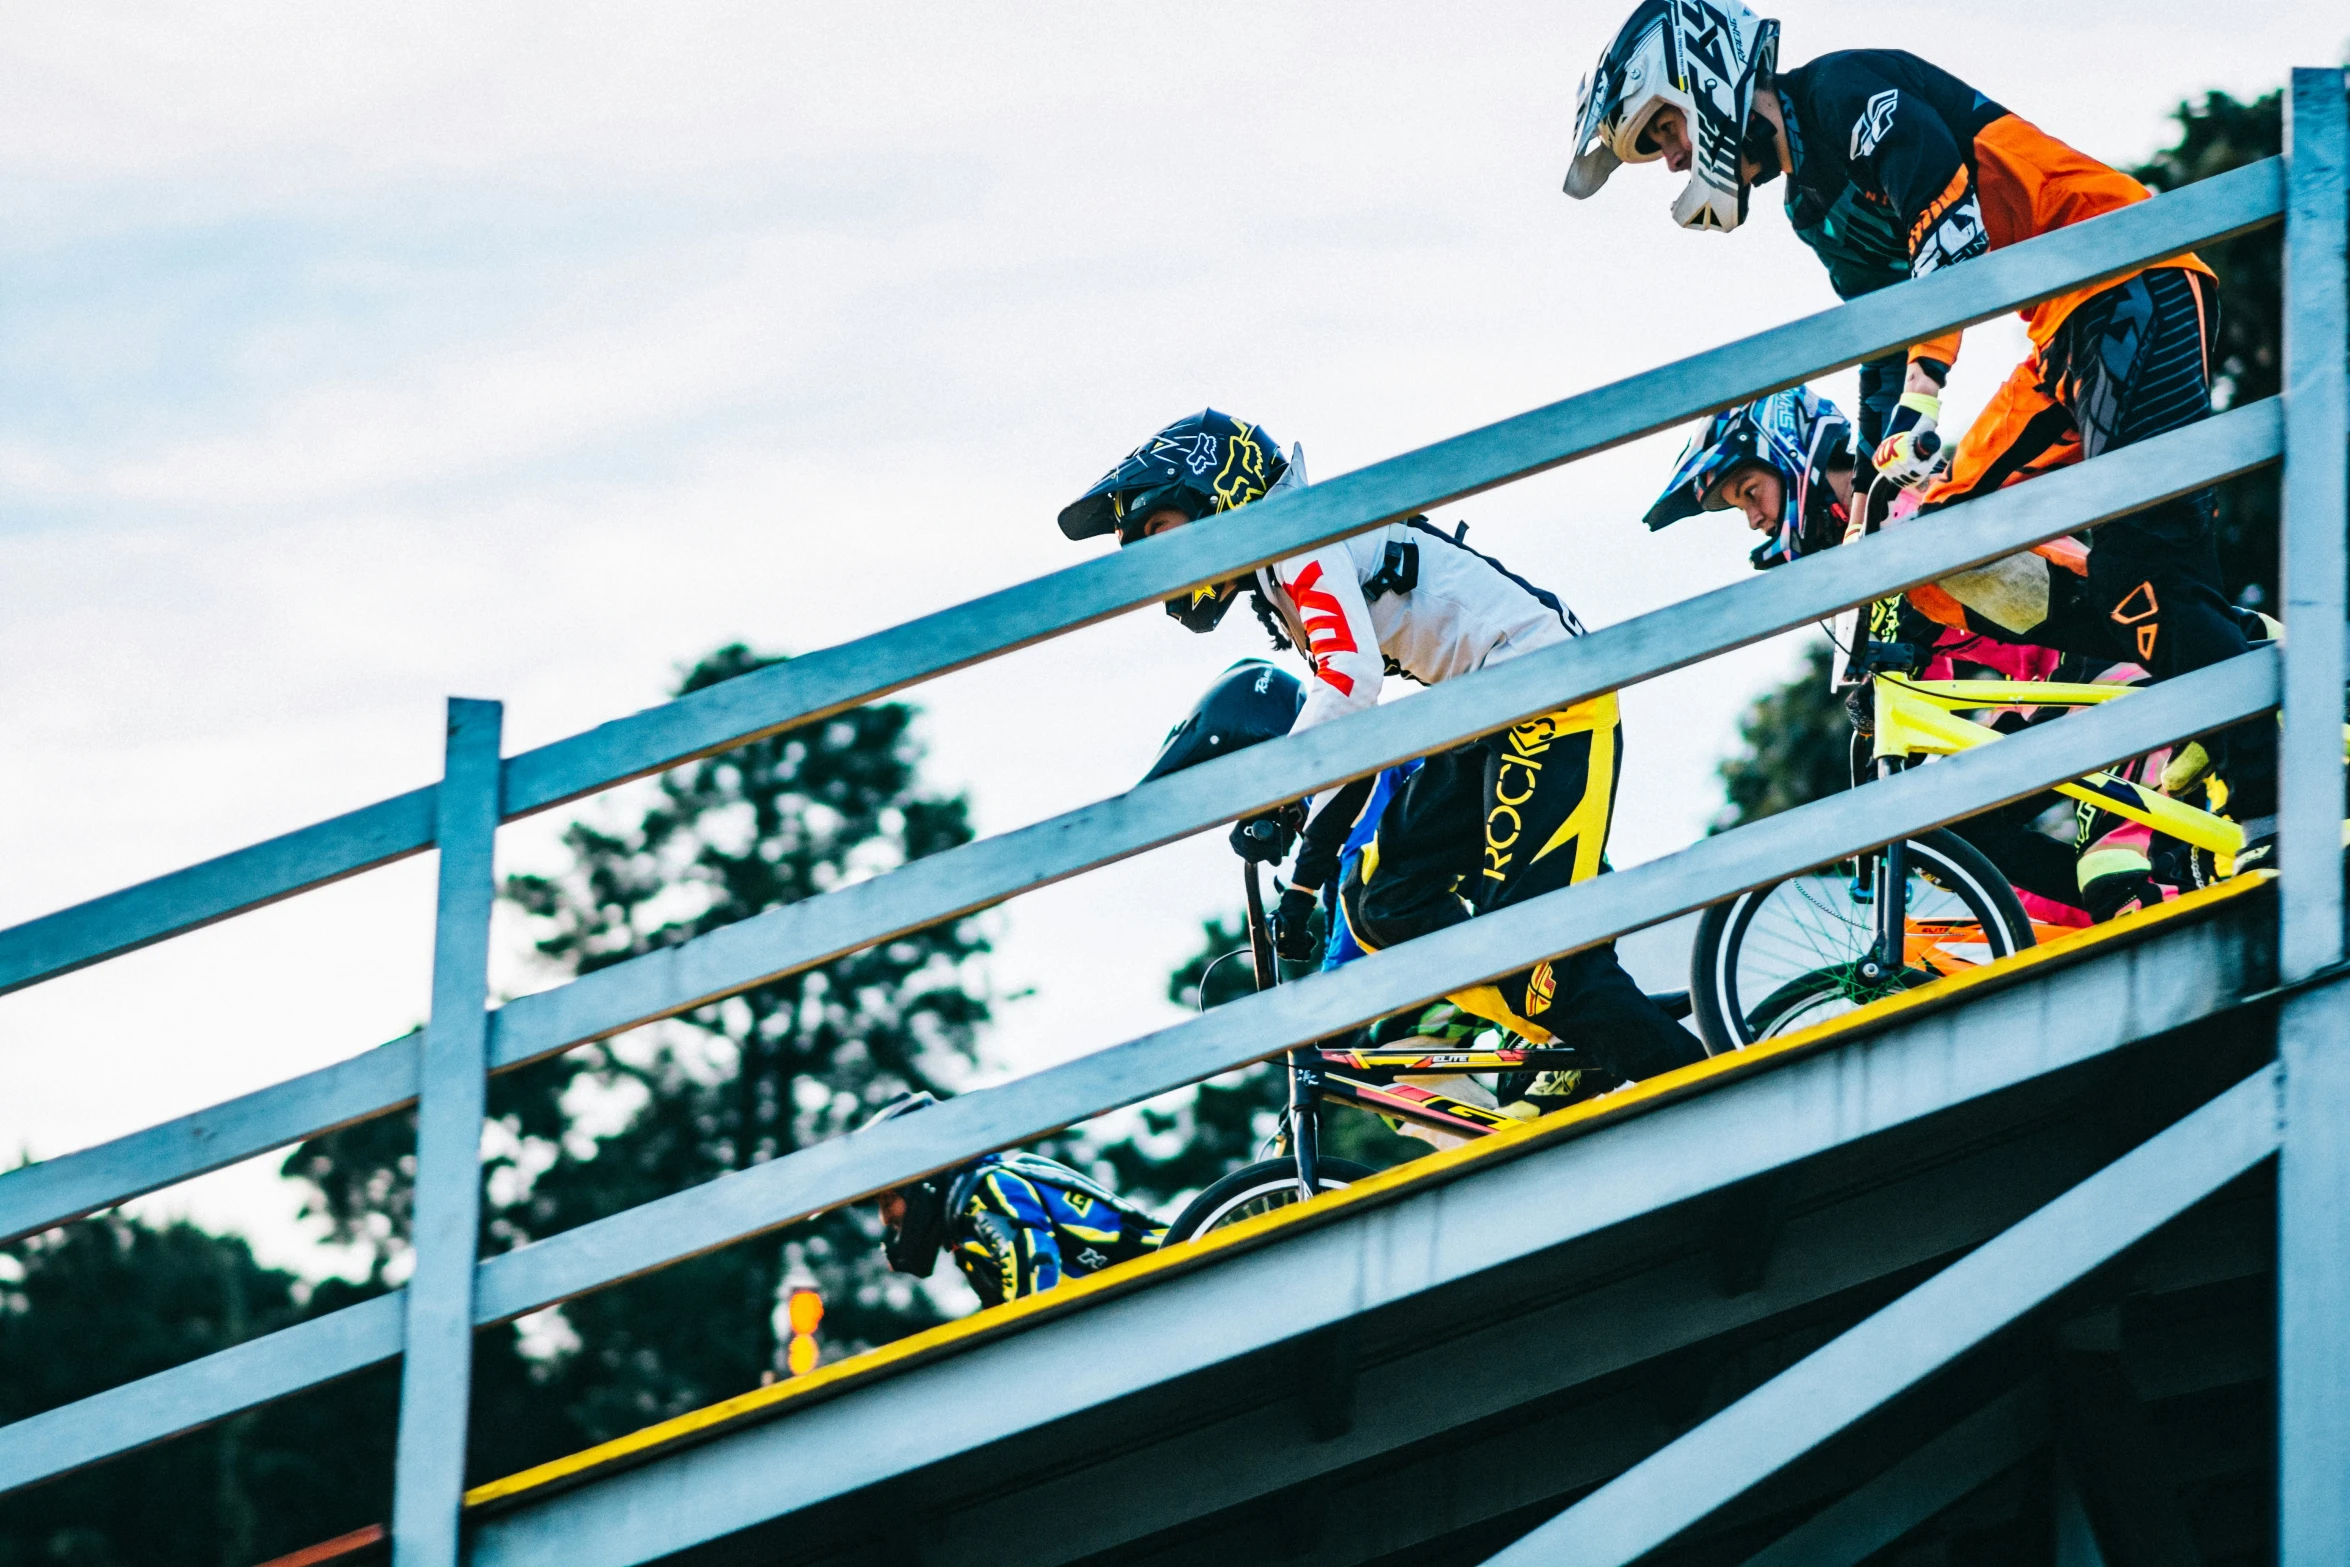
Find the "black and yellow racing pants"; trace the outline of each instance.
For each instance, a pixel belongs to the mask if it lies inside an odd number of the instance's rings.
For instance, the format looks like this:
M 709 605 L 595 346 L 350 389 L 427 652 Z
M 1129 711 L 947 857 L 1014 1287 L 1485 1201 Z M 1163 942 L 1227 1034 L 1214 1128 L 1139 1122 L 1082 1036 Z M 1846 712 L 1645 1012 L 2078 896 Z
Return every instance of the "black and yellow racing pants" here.
M 1354 863 L 1341 887 L 1340 907 L 1357 942 L 1370 952 L 1589 878 L 1602 872 L 1620 763 L 1621 727 L 1612 693 L 1545 714 L 1428 760 L 1392 794 L 1372 842 Z M 1540 1044 L 1559 1042 L 1582 1048 L 1609 1072 L 1628 1080 L 1644 1078 L 1703 1057 L 1697 1041 L 1646 997 L 1621 967 L 1609 942 L 1450 995 L 1456 1006 Z

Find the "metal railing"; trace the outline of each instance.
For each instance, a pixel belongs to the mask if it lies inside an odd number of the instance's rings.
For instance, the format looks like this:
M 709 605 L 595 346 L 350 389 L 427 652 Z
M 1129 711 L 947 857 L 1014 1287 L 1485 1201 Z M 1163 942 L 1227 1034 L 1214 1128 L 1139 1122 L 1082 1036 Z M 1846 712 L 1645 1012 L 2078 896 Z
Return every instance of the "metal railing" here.
M 2114 760 L 2285 705 L 2284 858 L 2315 865 L 2336 854 L 2341 799 L 2345 508 L 2342 74 L 2297 71 L 2290 153 L 1794 323 L 835 648 L 820 651 L 500 761 L 496 703 L 453 701 L 443 781 L 1 932 L 0 991 L 23 987 L 435 846 L 441 853 L 431 1021 L 424 1030 L 339 1064 L 82 1152 L 0 1176 L 0 1236 L 18 1237 L 350 1122 L 419 1104 L 417 1271 L 406 1288 L 0 1429 L 0 1490 L 42 1480 L 405 1354 L 394 1542 L 402 1564 L 455 1562 L 471 1333 L 1502 974 L 2027 794 Z M 719 998 L 1565 704 L 1668 672 L 2283 458 L 2287 459 L 2285 585 L 2292 652 L 2243 657 L 2017 738 L 1708 840 L 1666 858 L 1552 894 L 883 1127 L 819 1145 L 476 1263 L 478 1138 L 486 1076 Z M 796 725 L 979 661 L 2269 222 L 2289 226 L 2286 394 L 1831 552 L 1351 717 L 745 921 L 489 1011 L 485 976 L 496 825 Z M 2312 1259 L 2287 1275 L 2286 1350 L 2334 1366 L 2335 1379 L 2288 1411 L 2287 1429 L 2350 1451 L 2343 1347 L 2294 1328 L 2350 1316 L 2350 1263 Z M 2341 887 L 2331 876 L 2287 874 L 2287 978 L 2325 974 L 2342 961 Z M 2350 1100 L 2319 1062 L 2322 1026 L 2339 1029 L 2338 989 L 2313 989 L 2301 1079 L 2319 1121 Z M 2306 1203 L 2350 1186 L 2345 1140 L 2286 1136 L 2285 1169 L 2309 1171 Z M 2286 1181 L 2287 1228 L 2323 1222 Z

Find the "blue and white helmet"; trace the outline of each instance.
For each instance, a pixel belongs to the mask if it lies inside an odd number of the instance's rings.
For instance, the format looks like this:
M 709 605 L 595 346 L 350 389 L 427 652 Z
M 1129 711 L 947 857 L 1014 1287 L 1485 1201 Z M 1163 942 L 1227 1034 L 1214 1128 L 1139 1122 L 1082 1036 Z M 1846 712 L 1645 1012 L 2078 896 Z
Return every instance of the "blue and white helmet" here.
M 1578 200 L 1596 193 L 1619 163 L 1655 160 L 1662 152 L 1642 139 L 1658 109 L 1670 106 L 1682 112 L 1694 153 L 1688 181 L 1673 207 L 1674 220 L 1685 227 L 1729 232 L 1746 217 L 1748 190 L 1741 158 L 1751 149 L 1765 166 L 1764 180 L 1777 175 L 1776 155 L 1760 156 L 1770 145 L 1753 124 L 1754 92 L 1774 75 L 1780 26 L 1736 0 L 1641 0 L 1578 91 L 1573 160 L 1563 189 Z
M 1697 431 L 1677 461 L 1671 481 L 1643 519 L 1652 531 L 1704 510 L 1724 508 L 1717 489 L 1739 466 L 1760 461 L 1777 471 L 1786 490 L 1779 530 L 1755 549 L 1750 558 L 1757 569 L 1765 569 L 1830 546 L 1841 540 L 1845 518 L 1826 473 L 1839 457 L 1849 466 L 1853 428 L 1834 402 L 1797 386 L 1715 414 Z

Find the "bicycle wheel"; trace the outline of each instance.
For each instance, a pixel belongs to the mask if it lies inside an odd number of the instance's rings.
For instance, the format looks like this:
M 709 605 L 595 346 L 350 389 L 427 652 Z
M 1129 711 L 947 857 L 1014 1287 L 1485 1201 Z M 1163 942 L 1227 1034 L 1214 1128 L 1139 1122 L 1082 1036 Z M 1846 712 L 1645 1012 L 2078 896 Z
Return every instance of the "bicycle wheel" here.
M 1250 1217 L 1298 1202 L 1298 1174 L 1295 1159 L 1283 1157 L 1259 1161 L 1227 1174 L 1202 1191 L 1173 1221 L 1162 1244 L 1172 1245 Z M 1368 1167 L 1349 1160 L 1326 1158 L 1319 1161 L 1317 1185 L 1320 1191 L 1335 1191 L 1375 1173 Z
M 1752 890 L 1706 911 L 1692 949 L 1692 987 L 1696 1022 L 1710 1055 L 1787 1034 L 1939 977 L 1952 968 L 1993 961 L 2035 944 L 2034 930 L 2011 886 L 1983 854 L 1949 831 L 1937 830 L 1907 841 L 1909 958 L 1902 971 L 1870 983 L 1860 978 L 1860 965 L 1875 941 L 1875 910 L 1872 897 L 1841 875 L 1810 875 Z

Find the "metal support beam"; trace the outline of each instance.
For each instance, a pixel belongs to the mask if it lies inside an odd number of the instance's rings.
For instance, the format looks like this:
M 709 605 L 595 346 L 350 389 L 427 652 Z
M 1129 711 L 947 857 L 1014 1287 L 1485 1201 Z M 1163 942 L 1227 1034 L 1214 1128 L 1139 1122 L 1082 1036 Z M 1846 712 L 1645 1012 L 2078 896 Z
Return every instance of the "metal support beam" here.
M 1853 1567 L 2034 1453 L 2047 1441 L 2049 1428 L 2046 1393 L 2035 1380 L 2002 1395 L 1747 1560 L 1743 1567 Z
M 6 1244 L 172 1184 L 358 1121 L 405 1108 L 416 1097 L 420 1030 L 353 1057 L 102 1144 L 0 1174 L 0 1244 Z
M 2285 236 L 2284 394 L 2289 462 L 2283 477 L 2282 577 L 2290 639 L 2280 751 L 2281 977 L 2297 981 L 2341 962 L 2344 947 L 2339 832 L 2344 806 L 2341 730 L 2346 663 L 2345 577 L 2350 509 L 2350 365 L 2350 262 L 2350 126 L 2342 71 L 2297 69 L 2293 74 L 2287 120 L 2288 212 Z M 2279 1560 L 2289 1567 L 2350 1561 L 2350 1309 L 2350 986 L 2338 984 L 2289 999 L 2278 1029 L 2284 1135 L 2279 1168 Z
M 1494 1557 L 1493 1567 L 1622 1567 L 1665 1543 L 1952 1361 L 2275 1152 L 2276 1069 L 2257 1072 L 1722 1411 Z
M 2059 1458 L 2052 1470 L 2053 1567 L 2109 1567 L 2100 1548 L 2079 1484 L 2068 1463 Z
M 504 765 L 505 815 L 520 816 L 790 727 L 1386 522 L 1528 476 L 1701 415 L 2275 219 L 2282 206 L 2279 160 L 2272 159 L 1999 251 L 1973 262 L 1440 442 L 1251 508 L 1246 522 L 1198 525 L 726 683 L 514 757 Z M 431 791 L 419 790 L 0 932 L 0 994 L 429 847 Z
M 450 699 L 443 778 L 437 790 L 438 900 L 431 1012 L 423 1044 L 413 1228 L 415 1269 L 405 1291 L 406 1326 L 392 1524 L 394 1567 L 456 1567 L 470 1401 L 475 1279 L 480 1227 L 480 1153 L 487 1083 L 488 941 L 495 895 L 494 854 L 499 815 L 501 708 L 497 702 Z
M 2281 440 L 2278 408 L 2269 400 L 1946 512 L 1932 529 L 1900 529 L 1447 684 L 1443 702 L 1398 703 L 1238 754 L 1009 834 L 960 847 L 830 894 L 786 906 L 509 1004 L 491 1018 L 491 1070 L 501 1070 L 696 1005 L 1144 850 L 1239 815 L 1507 725 L 1533 714 L 1695 663 L 1891 592 L 2092 525 L 2274 459 Z M 0 1177 L 0 1235 L 24 1234 L 404 1103 L 414 1092 L 413 1046 L 393 1045 L 168 1125 Z
M 1705 1201 L 1735 1184 L 1976 1104 L 2201 1016 L 2254 984 L 2259 921 L 2213 920 L 1774 1070 L 1592 1136 L 1496 1165 L 1468 1159 L 1449 1183 L 1423 1177 L 1367 1211 L 1334 1204 L 1281 1239 L 1111 1298 L 1063 1297 L 1012 1334 L 987 1335 L 897 1374 L 886 1391 L 852 1391 L 601 1476 L 480 1521 L 472 1536 L 473 1567 L 623 1567 L 816 1509 L 909 1472 L 953 1465 L 985 1489 L 947 1520 L 950 1543 L 932 1543 L 938 1567 L 1105 1558 L 1201 1512 L 1234 1508 L 1339 1469 L 1369 1464 L 1474 1422 L 1987 1239 L 2095 1171 L 2096 1153 L 2060 1126 L 2026 1142 L 1999 1140 L 1982 1158 L 1936 1159 L 1915 1178 L 1791 1220 L 1778 1265 L 1757 1292 L 1721 1298 L 1702 1239 Z M 1609 1260 L 1621 1225 L 1668 1210 L 1685 1217 L 1665 1268 L 1622 1277 L 1613 1259 L 1587 1277 L 1566 1253 L 1515 1279 L 1561 1297 L 1396 1357 L 1389 1343 L 1362 1368 L 1355 1431 L 1323 1446 L 1307 1442 L 1285 1384 L 1256 1375 L 1262 1410 L 1179 1430 L 1135 1453 L 1115 1406 L 1353 1317 L 1392 1325 L 1524 1258 L 1590 1242 Z M 1057 1461 L 1028 1495 L 1000 1495 L 999 1444 L 1029 1444 L 1081 1417 L 1104 1436 L 1100 1461 L 1067 1473 Z
M 2350 231 L 2350 150 L 2341 70 L 2295 70 L 2288 116 L 2289 201 L 2284 250 L 2285 303 L 2283 385 L 2288 463 L 2282 477 L 2283 529 L 2280 568 L 2291 655 L 2285 677 L 2280 765 L 2280 859 L 2310 872 L 2339 863 L 2344 803 L 2342 731 L 2345 681 L 2350 678 L 2350 624 L 2346 624 L 2346 573 L 2350 573 L 2350 389 L 2344 384 L 2350 347 L 2350 269 L 2345 260 L 2346 231 Z M 2283 887 L 2280 976 L 2289 983 L 2340 960 L 2343 949 L 2341 882 L 2336 875 L 2304 874 Z
M 2164 1470 L 2163 1455 L 2123 1366 L 2117 1343 L 2112 1348 L 2087 1351 L 2069 1346 L 2057 1352 L 2052 1379 L 2057 1432 L 2065 1475 L 2077 1491 L 2101 1553 L 2122 1567 L 2204 1567 L 2185 1513 Z
M 896 1186 L 1442 995 L 1465 984 L 1614 937 L 1713 902 L 1732 889 L 1779 880 L 1897 836 L 1913 834 L 2274 705 L 2276 657 L 2266 648 L 1976 750 L 1700 842 L 1671 856 L 1559 891 L 1321 974 L 1246 998 L 1175 1026 L 847 1138 L 837 1138 L 483 1261 L 473 1306 L 478 1325 L 505 1320 Z M 64 1471 L 87 1446 L 82 1402 L 0 1428 L 0 1492 Z M 136 1428 L 137 1441 L 154 1440 L 251 1405 L 232 1401 L 193 1421 L 182 1381 L 215 1386 L 201 1360 L 131 1385 L 153 1389 L 154 1423 Z M 307 1368 L 315 1381 L 347 1374 L 363 1364 L 322 1357 Z
M 1649 1383 L 1631 1389 L 1603 1416 L 1576 1408 L 1544 1422 L 1600 1465 L 1548 1471 L 1516 1464 L 1509 1480 L 1479 1461 L 1467 1493 L 1438 1497 L 1438 1516 L 1414 1525 L 1391 1492 L 1409 1484 L 1410 1453 L 1442 1454 L 1432 1467 L 1453 1471 L 1462 1432 L 1492 1429 L 1497 1446 L 1516 1447 L 1512 1412 L 1606 1378 L 1638 1377 L 1640 1368 L 1720 1334 L 1750 1340 L 1778 1319 L 1802 1320 L 1840 1293 L 1981 1242 L 2091 1171 L 2095 1162 L 2050 1138 L 2007 1144 L 1802 1216 L 1785 1242 L 1789 1263 L 1776 1281 L 1735 1297 L 1718 1296 L 1706 1258 L 1689 1255 L 1456 1336 L 1434 1333 L 1408 1353 L 1364 1369 L 1359 1398 L 1367 1417 L 1329 1447 L 1306 1447 L 1276 1407 L 1244 1411 L 1132 1451 L 947 1510 L 925 1567 L 987 1567 L 1006 1561 L 1049 1567 L 1134 1553 L 1191 1519 L 1260 1503 L 1277 1507 L 1297 1488 L 1329 1484 L 1333 1474 L 1371 1475 L 1395 1503 L 1364 1523 L 1384 1544 L 1364 1557 L 1394 1553 L 1521 1508 L 1554 1502 L 1623 1471 L 1676 1434 Z M 1190 1559 L 1228 1561 L 1231 1544 L 1210 1538 Z M 1599 1442 L 1566 1433 L 1596 1423 L 1611 1428 Z M 1181 1491 L 1165 1492 L 1158 1481 L 1170 1473 L 1187 1477 Z M 1614 1439 L 1625 1425 L 1642 1434 L 1636 1446 Z

